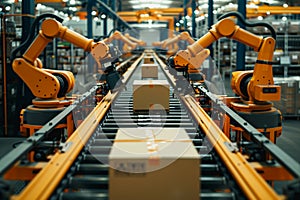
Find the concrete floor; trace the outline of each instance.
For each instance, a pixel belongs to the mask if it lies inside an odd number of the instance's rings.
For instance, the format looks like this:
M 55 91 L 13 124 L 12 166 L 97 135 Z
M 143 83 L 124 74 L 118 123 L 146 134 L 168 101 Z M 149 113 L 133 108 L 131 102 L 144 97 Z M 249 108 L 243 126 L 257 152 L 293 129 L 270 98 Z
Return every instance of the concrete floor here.
M 283 126 L 282 134 L 277 140 L 277 145 L 284 151 L 297 161 L 300 163 L 300 120 L 290 119 L 284 119 L 282 128 Z

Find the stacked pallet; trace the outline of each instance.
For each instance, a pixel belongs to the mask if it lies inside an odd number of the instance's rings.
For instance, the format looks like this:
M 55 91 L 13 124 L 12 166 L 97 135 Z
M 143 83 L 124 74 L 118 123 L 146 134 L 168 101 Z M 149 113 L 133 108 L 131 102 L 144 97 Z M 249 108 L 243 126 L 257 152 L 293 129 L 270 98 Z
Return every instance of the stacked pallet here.
M 281 87 L 281 100 L 279 101 L 273 102 L 275 107 L 280 110 L 283 116 L 300 116 L 300 77 L 291 77 L 283 78 L 276 77 L 274 80 L 276 85 L 280 85 Z

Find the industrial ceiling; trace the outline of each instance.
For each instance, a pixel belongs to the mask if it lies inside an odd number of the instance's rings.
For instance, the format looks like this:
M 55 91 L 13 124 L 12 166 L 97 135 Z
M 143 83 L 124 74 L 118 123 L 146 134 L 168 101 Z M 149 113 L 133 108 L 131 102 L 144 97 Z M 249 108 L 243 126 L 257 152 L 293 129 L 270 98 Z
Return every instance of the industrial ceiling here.
M 182 8 L 185 1 L 187 2 L 187 7 L 189 7 L 192 0 L 152 0 L 151 1 L 147 0 L 115 0 L 116 6 L 116 12 L 125 11 L 132 11 L 143 10 L 148 8 L 152 9 L 161 8 L 165 9 L 168 8 Z M 75 12 L 79 10 L 83 9 L 86 4 L 87 0 L 35 0 L 36 3 L 40 3 L 44 5 L 52 8 L 59 11 L 63 11 L 68 13 Z M 253 3 L 257 5 L 267 4 L 268 5 L 282 5 L 286 3 L 290 6 L 300 6 L 300 0 L 247 0 L 247 3 Z M 223 6 L 227 6 L 233 4 L 233 5 L 237 4 L 238 0 L 213 0 L 214 9 L 217 9 Z M 209 0 L 196 0 L 197 7 L 201 9 L 207 9 Z M 17 0 L 1 0 L 0 4 L 7 4 L 17 2 L 22 2 L 21 0 L 15 1 Z M 109 5 L 111 5 L 112 0 L 105 0 Z M 27 3 L 30 1 L 22 1 Z

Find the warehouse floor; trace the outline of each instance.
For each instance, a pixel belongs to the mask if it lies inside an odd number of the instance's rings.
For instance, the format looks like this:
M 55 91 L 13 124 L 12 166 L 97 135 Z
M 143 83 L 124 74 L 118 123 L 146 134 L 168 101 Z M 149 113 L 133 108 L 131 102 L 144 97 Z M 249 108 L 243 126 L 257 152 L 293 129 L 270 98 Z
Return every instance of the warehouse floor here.
M 300 144 L 299 146 L 300 138 L 300 122 L 299 120 L 291 119 L 284 119 L 283 122 L 283 127 L 282 134 L 277 140 L 277 144 L 281 149 L 287 153 L 293 158 L 300 163 Z

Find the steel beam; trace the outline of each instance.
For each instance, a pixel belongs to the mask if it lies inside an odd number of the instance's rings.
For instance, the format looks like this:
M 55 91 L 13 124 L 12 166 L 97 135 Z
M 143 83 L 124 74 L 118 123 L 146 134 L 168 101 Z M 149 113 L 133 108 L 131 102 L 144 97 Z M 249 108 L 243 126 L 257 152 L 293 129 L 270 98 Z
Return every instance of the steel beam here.
M 236 66 L 236 70 L 245 70 L 245 53 L 246 49 L 245 45 L 239 42 L 237 43 L 237 47 Z M 245 0 L 239 0 L 238 3 L 238 12 L 242 14 L 244 18 L 245 20 L 246 18 L 246 7 L 247 1 Z M 245 29 L 245 25 L 242 22 L 238 21 L 238 25 L 242 28 Z

